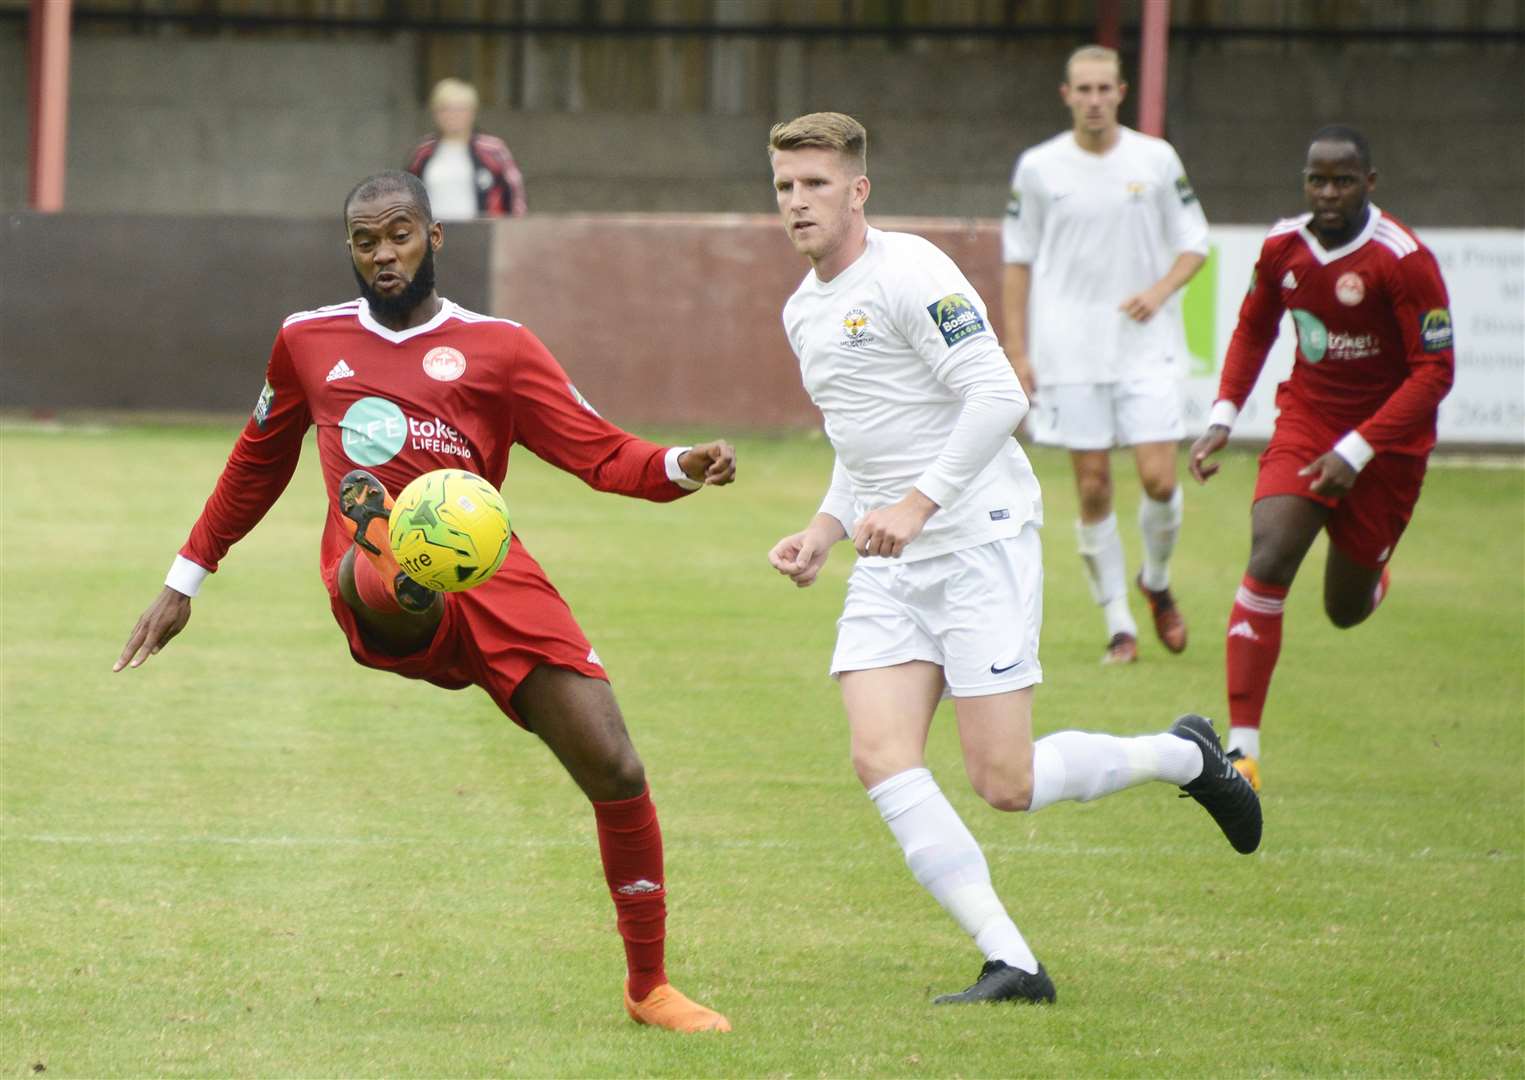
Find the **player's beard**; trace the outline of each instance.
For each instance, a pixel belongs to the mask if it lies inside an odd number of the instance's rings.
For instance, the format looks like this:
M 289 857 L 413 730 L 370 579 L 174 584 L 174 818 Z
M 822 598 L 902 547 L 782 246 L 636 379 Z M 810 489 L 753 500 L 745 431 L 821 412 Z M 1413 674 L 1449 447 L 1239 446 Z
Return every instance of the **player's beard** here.
M 415 274 L 402 291 L 394 296 L 386 296 L 373 289 L 352 262 L 352 269 L 361 292 L 372 313 L 383 318 L 406 318 L 434 291 L 436 283 L 433 246 L 426 246 L 425 254 Z

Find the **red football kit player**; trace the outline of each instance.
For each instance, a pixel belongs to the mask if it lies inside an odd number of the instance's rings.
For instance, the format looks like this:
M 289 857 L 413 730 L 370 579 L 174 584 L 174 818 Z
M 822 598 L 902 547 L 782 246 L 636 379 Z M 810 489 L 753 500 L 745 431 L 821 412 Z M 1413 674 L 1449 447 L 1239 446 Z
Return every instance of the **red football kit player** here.
M 1280 647 L 1283 606 L 1298 567 L 1320 529 L 1330 534 L 1324 600 L 1330 621 L 1343 629 L 1365 621 L 1386 594 L 1388 562 L 1412 514 L 1436 437 L 1437 408 L 1453 382 L 1452 324 L 1447 294 L 1436 260 L 1407 227 L 1368 201 L 1376 177 L 1364 137 L 1347 127 L 1328 127 L 1316 134 L 1309 150 L 1304 182 L 1311 213 L 1276 224 L 1265 241 L 1227 354 L 1208 430 L 1192 448 L 1192 472 L 1204 483 L 1218 468 L 1206 460 L 1226 443 L 1230 427 L 1255 384 L 1284 312 L 1290 310 L 1298 337 L 1293 374 L 1277 390 L 1278 419 L 1260 463 L 1252 512 L 1252 546 L 1249 564 L 1230 615 L 1226 648 L 1231 753 L 1242 771 L 1259 787 L 1259 725 Z
M 257 406 L 154 604 L 139 620 L 115 668 L 138 667 L 179 632 L 189 618 L 190 599 L 228 551 L 272 506 L 294 474 L 306 430 L 315 426 L 325 486 L 332 496 L 320 543 L 320 567 L 334 614 L 358 663 L 456 689 L 478 684 L 504 712 L 545 741 L 593 804 L 604 870 L 627 955 L 626 1009 L 636 1021 L 683 1031 L 730 1030 L 726 1018 L 678 993 L 664 975 L 665 887 L 660 829 L 645 777 L 597 656 L 557 591 L 515 535 L 496 575 L 464 593 L 433 594 L 400 574 L 385 534 L 390 495 L 420 474 L 442 468 L 468 469 L 501 488 L 514 442 L 602 490 L 664 502 L 734 478 L 734 453 L 726 442 L 667 448 L 639 439 L 603 419 L 583 400 L 547 348 L 519 323 L 466 311 L 435 293 L 433 256 L 444 238 L 420 181 L 408 173 L 388 172 L 366 179 L 346 199 L 346 226 L 361 299 L 288 317 L 276 338 Z

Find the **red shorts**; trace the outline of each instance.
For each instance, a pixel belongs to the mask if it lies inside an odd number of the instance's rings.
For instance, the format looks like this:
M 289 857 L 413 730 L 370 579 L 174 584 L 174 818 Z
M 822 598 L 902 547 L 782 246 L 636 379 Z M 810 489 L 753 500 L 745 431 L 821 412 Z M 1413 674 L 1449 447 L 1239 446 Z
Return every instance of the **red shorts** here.
M 398 657 L 375 651 L 363 640 L 353 611 L 337 593 L 337 559 L 323 570 L 335 618 L 346 634 L 354 660 L 365 666 L 423 680 L 448 689 L 460 689 L 473 684 L 482 687 L 505 714 L 524 727 L 524 721 L 511 709 L 511 697 L 521 681 L 535 668 L 547 663 L 607 681 L 608 677 L 568 606 L 515 535 L 501 568 L 487 582 L 464 592 L 446 594 L 443 618 L 429 646 L 420 652 Z
M 1315 420 L 1283 408 L 1269 444 L 1262 455 L 1253 500 L 1279 495 L 1294 495 L 1328 506 L 1333 510 L 1325 525 L 1332 543 L 1357 564 L 1375 569 L 1386 564 L 1410 520 L 1421 489 L 1427 465 L 1427 457 L 1395 454 L 1377 454 L 1361 471 L 1351 491 L 1339 499 L 1312 493 L 1308 476 L 1297 475 L 1301 469 L 1332 448 L 1344 432 L 1331 432 Z

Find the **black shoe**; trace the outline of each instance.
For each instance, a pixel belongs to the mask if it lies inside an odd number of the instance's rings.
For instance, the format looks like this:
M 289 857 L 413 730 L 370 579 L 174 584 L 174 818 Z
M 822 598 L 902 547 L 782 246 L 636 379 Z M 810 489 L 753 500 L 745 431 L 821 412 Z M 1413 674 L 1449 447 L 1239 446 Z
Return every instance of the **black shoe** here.
M 1007 1001 L 1023 1001 L 1031 1003 L 1053 1003 L 1056 998 L 1055 986 L 1040 963 L 1037 973 L 1028 973 L 997 959 L 985 963 L 975 984 L 960 993 L 946 994 L 935 998 L 933 1003 L 939 1005 Z
M 1237 852 L 1247 854 L 1259 847 L 1262 833 L 1262 815 L 1259 800 L 1252 786 L 1237 769 L 1223 750 L 1211 720 L 1196 714 L 1187 714 L 1177 719 L 1169 730 L 1170 734 L 1194 742 L 1202 750 L 1203 770 L 1200 776 L 1182 787 L 1183 792 L 1197 801 L 1208 811 Z
M 394 579 L 393 591 L 400 607 L 411 614 L 422 614 L 428 612 L 442 594 L 436 592 L 408 577 L 405 572 L 399 571 Z

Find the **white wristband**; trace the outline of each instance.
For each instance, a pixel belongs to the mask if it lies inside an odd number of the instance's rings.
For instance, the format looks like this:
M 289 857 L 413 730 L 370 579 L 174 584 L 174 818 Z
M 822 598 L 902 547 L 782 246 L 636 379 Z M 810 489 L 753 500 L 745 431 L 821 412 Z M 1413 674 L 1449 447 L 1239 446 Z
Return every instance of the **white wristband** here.
M 201 584 L 209 574 L 208 570 L 196 563 L 177 554 L 164 582 L 166 586 L 189 598 L 197 595 Z
M 1357 431 L 1353 430 L 1339 440 L 1332 450 L 1356 471 L 1360 472 L 1373 457 L 1375 452 L 1368 442 Z
M 697 490 L 703 486 L 702 482 L 692 480 L 683 471 L 677 462 L 680 456 L 693 448 L 688 446 L 671 447 L 666 453 L 665 460 L 666 474 L 670 480 L 685 490 Z
M 1208 426 L 1222 426 L 1231 429 L 1236 421 L 1240 410 L 1231 400 L 1223 399 L 1214 403 L 1210 411 L 1208 419 Z

